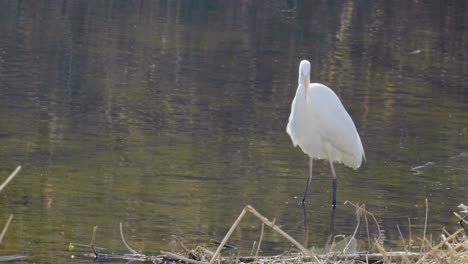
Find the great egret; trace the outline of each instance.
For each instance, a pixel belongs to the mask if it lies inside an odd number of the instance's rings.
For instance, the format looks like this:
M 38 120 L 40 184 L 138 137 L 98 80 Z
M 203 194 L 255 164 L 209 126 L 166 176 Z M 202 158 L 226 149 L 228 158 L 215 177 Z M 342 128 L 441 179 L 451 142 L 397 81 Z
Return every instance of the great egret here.
M 359 135 L 351 118 L 345 109 L 337 95 L 329 88 L 323 84 L 315 83 L 310 83 L 310 62 L 306 60 L 301 60 L 299 68 L 298 87 L 291 106 L 291 111 L 286 130 L 290 136 L 294 146 L 299 145 L 303 152 L 309 156 L 309 174 L 302 200 L 302 204 L 304 204 L 312 177 L 312 165 L 313 159 L 327 159 L 329 162 L 333 179 L 333 197 L 332 206 L 336 207 L 336 196 L 337 178 L 333 164 L 334 162 L 343 163 L 347 166 L 355 169 L 359 168 L 365 156 L 364 151 Z

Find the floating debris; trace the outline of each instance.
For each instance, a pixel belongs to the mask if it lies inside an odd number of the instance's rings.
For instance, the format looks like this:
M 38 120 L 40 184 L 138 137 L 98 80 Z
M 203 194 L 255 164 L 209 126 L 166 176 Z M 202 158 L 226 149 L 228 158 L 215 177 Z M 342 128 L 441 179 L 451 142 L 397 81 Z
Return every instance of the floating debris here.
M 419 49 L 409 52 L 409 54 L 418 54 L 422 52 L 420 51 L 422 50 Z
M 468 156 L 468 153 L 464 152 L 460 152 L 462 153 L 455 155 L 451 157 L 450 158 L 450 159 L 454 159 L 466 157 Z
M 457 206 L 461 211 L 459 212 L 463 214 L 468 214 L 468 206 L 467 206 L 462 203 L 461 204 Z
M 413 171 L 413 175 L 419 175 L 421 174 L 423 169 L 433 166 L 437 163 L 430 161 L 422 165 L 411 168 L 411 171 Z
M 19 260 L 23 260 L 27 258 L 26 256 L 18 255 L 12 255 L 10 256 L 0 256 L 0 262 L 15 261 Z

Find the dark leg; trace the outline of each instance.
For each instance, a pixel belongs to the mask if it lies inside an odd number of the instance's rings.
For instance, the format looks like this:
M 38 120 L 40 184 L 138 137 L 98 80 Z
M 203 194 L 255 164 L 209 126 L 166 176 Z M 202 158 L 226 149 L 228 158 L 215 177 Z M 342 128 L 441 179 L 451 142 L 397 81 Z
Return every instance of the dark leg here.
M 335 230 L 334 232 L 335 227 L 336 209 L 336 207 L 333 207 L 332 210 L 330 222 L 330 226 L 328 238 L 326 243 L 325 248 L 329 249 L 332 245 L 332 242 L 335 235 Z
M 337 184 L 337 180 L 335 177 L 333 180 L 333 196 L 332 205 L 334 209 L 336 206 L 336 200 Z
M 333 162 L 331 161 L 329 161 L 331 169 L 331 171 L 333 179 L 333 184 L 332 188 L 333 194 L 332 206 L 335 207 L 336 207 L 336 196 L 337 182 L 337 178 L 333 164 Z
M 305 200 L 309 190 L 309 186 L 312 178 L 312 158 L 310 158 L 309 163 L 309 175 L 307 179 L 306 186 L 306 188 L 303 195 L 302 202 L 301 202 L 303 206 L 305 204 Z
M 305 206 L 302 206 L 304 221 L 304 234 L 305 240 L 303 245 L 306 247 L 308 246 L 308 225 L 307 214 Z

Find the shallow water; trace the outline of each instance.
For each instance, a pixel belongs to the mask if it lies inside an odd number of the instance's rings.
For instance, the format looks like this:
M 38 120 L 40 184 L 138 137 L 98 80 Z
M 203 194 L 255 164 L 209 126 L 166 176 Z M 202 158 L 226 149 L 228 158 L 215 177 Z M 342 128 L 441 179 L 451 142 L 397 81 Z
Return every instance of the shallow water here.
M 357 126 L 366 152 L 367 162 L 357 171 L 337 165 L 338 189 L 335 233 L 351 235 L 356 224 L 353 207 L 341 204 L 346 200 L 362 204 L 380 220 L 389 247 L 399 247 L 397 223 L 406 235 L 410 217 L 413 235 L 422 233 L 426 197 L 429 202 L 429 231 L 438 237 L 442 227 L 452 230 L 458 227 L 452 213 L 460 202 L 467 203 L 468 147 L 468 34 L 467 4 L 463 1 L 432 5 L 416 1 L 395 4 L 385 1 L 312 1 L 305 3 L 290 1 L 125 1 L 23 3 L 19 1 L 0 2 L 0 175 L 6 178 L 17 165 L 23 165 L 22 171 L 0 195 L 0 226 L 13 213 L 14 217 L 0 250 L 0 255 L 26 254 L 35 263 L 64 263 L 74 252 L 67 251 L 69 242 L 89 243 L 93 226 L 98 225 L 96 245 L 119 251 L 125 249 L 120 240 L 118 223 L 123 222 L 126 239 L 133 248 L 149 254 L 171 249 L 171 235 L 183 237 L 186 244 L 191 246 L 222 238 L 244 206 L 250 204 L 267 217 L 276 219 L 285 231 L 310 247 L 323 247 L 329 234 L 331 210 L 331 179 L 327 162 L 315 161 L 315 175 L 306 207 L 307 223 L 305 228 L 303 210 L 298 204 L 303 191 L 308 169 L 307 158 L 300 149 L 293 147 L 285 129 L 296 86 L 299 60 L 306 58 L 312 62 L 312 81 L 326 84 L 338 94 Z M 260 233 L 260 222 L 248 215 L 230 241 L 247 254 Z M 265 254 L 282 253 L 290 245 L 271 231 L 266 233 L 262 248 Z

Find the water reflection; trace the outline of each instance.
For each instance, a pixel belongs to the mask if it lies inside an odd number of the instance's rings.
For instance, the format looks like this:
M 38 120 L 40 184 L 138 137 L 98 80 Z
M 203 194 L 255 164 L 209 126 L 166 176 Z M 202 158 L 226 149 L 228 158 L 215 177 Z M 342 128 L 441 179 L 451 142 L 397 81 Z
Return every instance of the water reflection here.
M 127 238 L 132 247 L 147 252 L 157 252 L 168 247 L 170 235 L 182 235 L 191 245 L 222 237 L 243 207 L 249 203 L 268 217 L 275 217 L 293 237 L 300 237 L 304 228 L 303 210 L 296 206 L 307 175 L 306 157 L 291 145 L 285 127 L 296 85 L 298 62 L 305 57 L 311 61 L 313 81 L 325 83 L 336 91 L 356 123 L 365 147 L 368 163 L 358 171 L 337 167 L 340 183 L 337 200 L 363 203 L 382 220 L 388 240 L 399 240 L 395 224 L 404 227 L 409 216 L 417 226 L 424 214 L 424 198 L 428 197 L 431 207 L 430 227 L 437 235 L 441 226 L 451 226 L 450 211 L 466 197 L 466 156 L 451 158 L 467 151 L 468 80 L 466 74 L 468 27 L 463 11 L 464 1 L 456 1 L 438 6 L 415 1 L 397 4 L 384 1 L 306 1 L 176 1 L 38 2 L 6 1 L 0 10 L 0 105 L 1 175 L 8 175 L 17 164 L 23 165 L 22 174 L 1 195 L 2 212 L 16 214 L 1 253 L 28 255 L 37 262 L 61 262 L 70 255 L 66 250 L 67 243 L 89 241 L 92 226 L 99 225 L 99 245 L 121 249 L 118 231 L 119 221 L 129 226 Z M 320 173 L 313 185 L 306 210 L 309 215 L 309 246 L 324 245 L 330 223 L 329 175 Z M 259 225 L 255 219 L 247 219 L 233 237 L 233 243 L 250 251 L 251 241 L 258 239 Z M 354 209 L 338 205 L 335 232 L 349 235 L 354 229 Z M 273 235 L 265 238 L 265 252 L 282 251 L 288 244 Z M 436 163 L 415 176 L 410 169 L 428 162 Z M 317 171 L 326 171 L 327 163 L 317 162 Z

